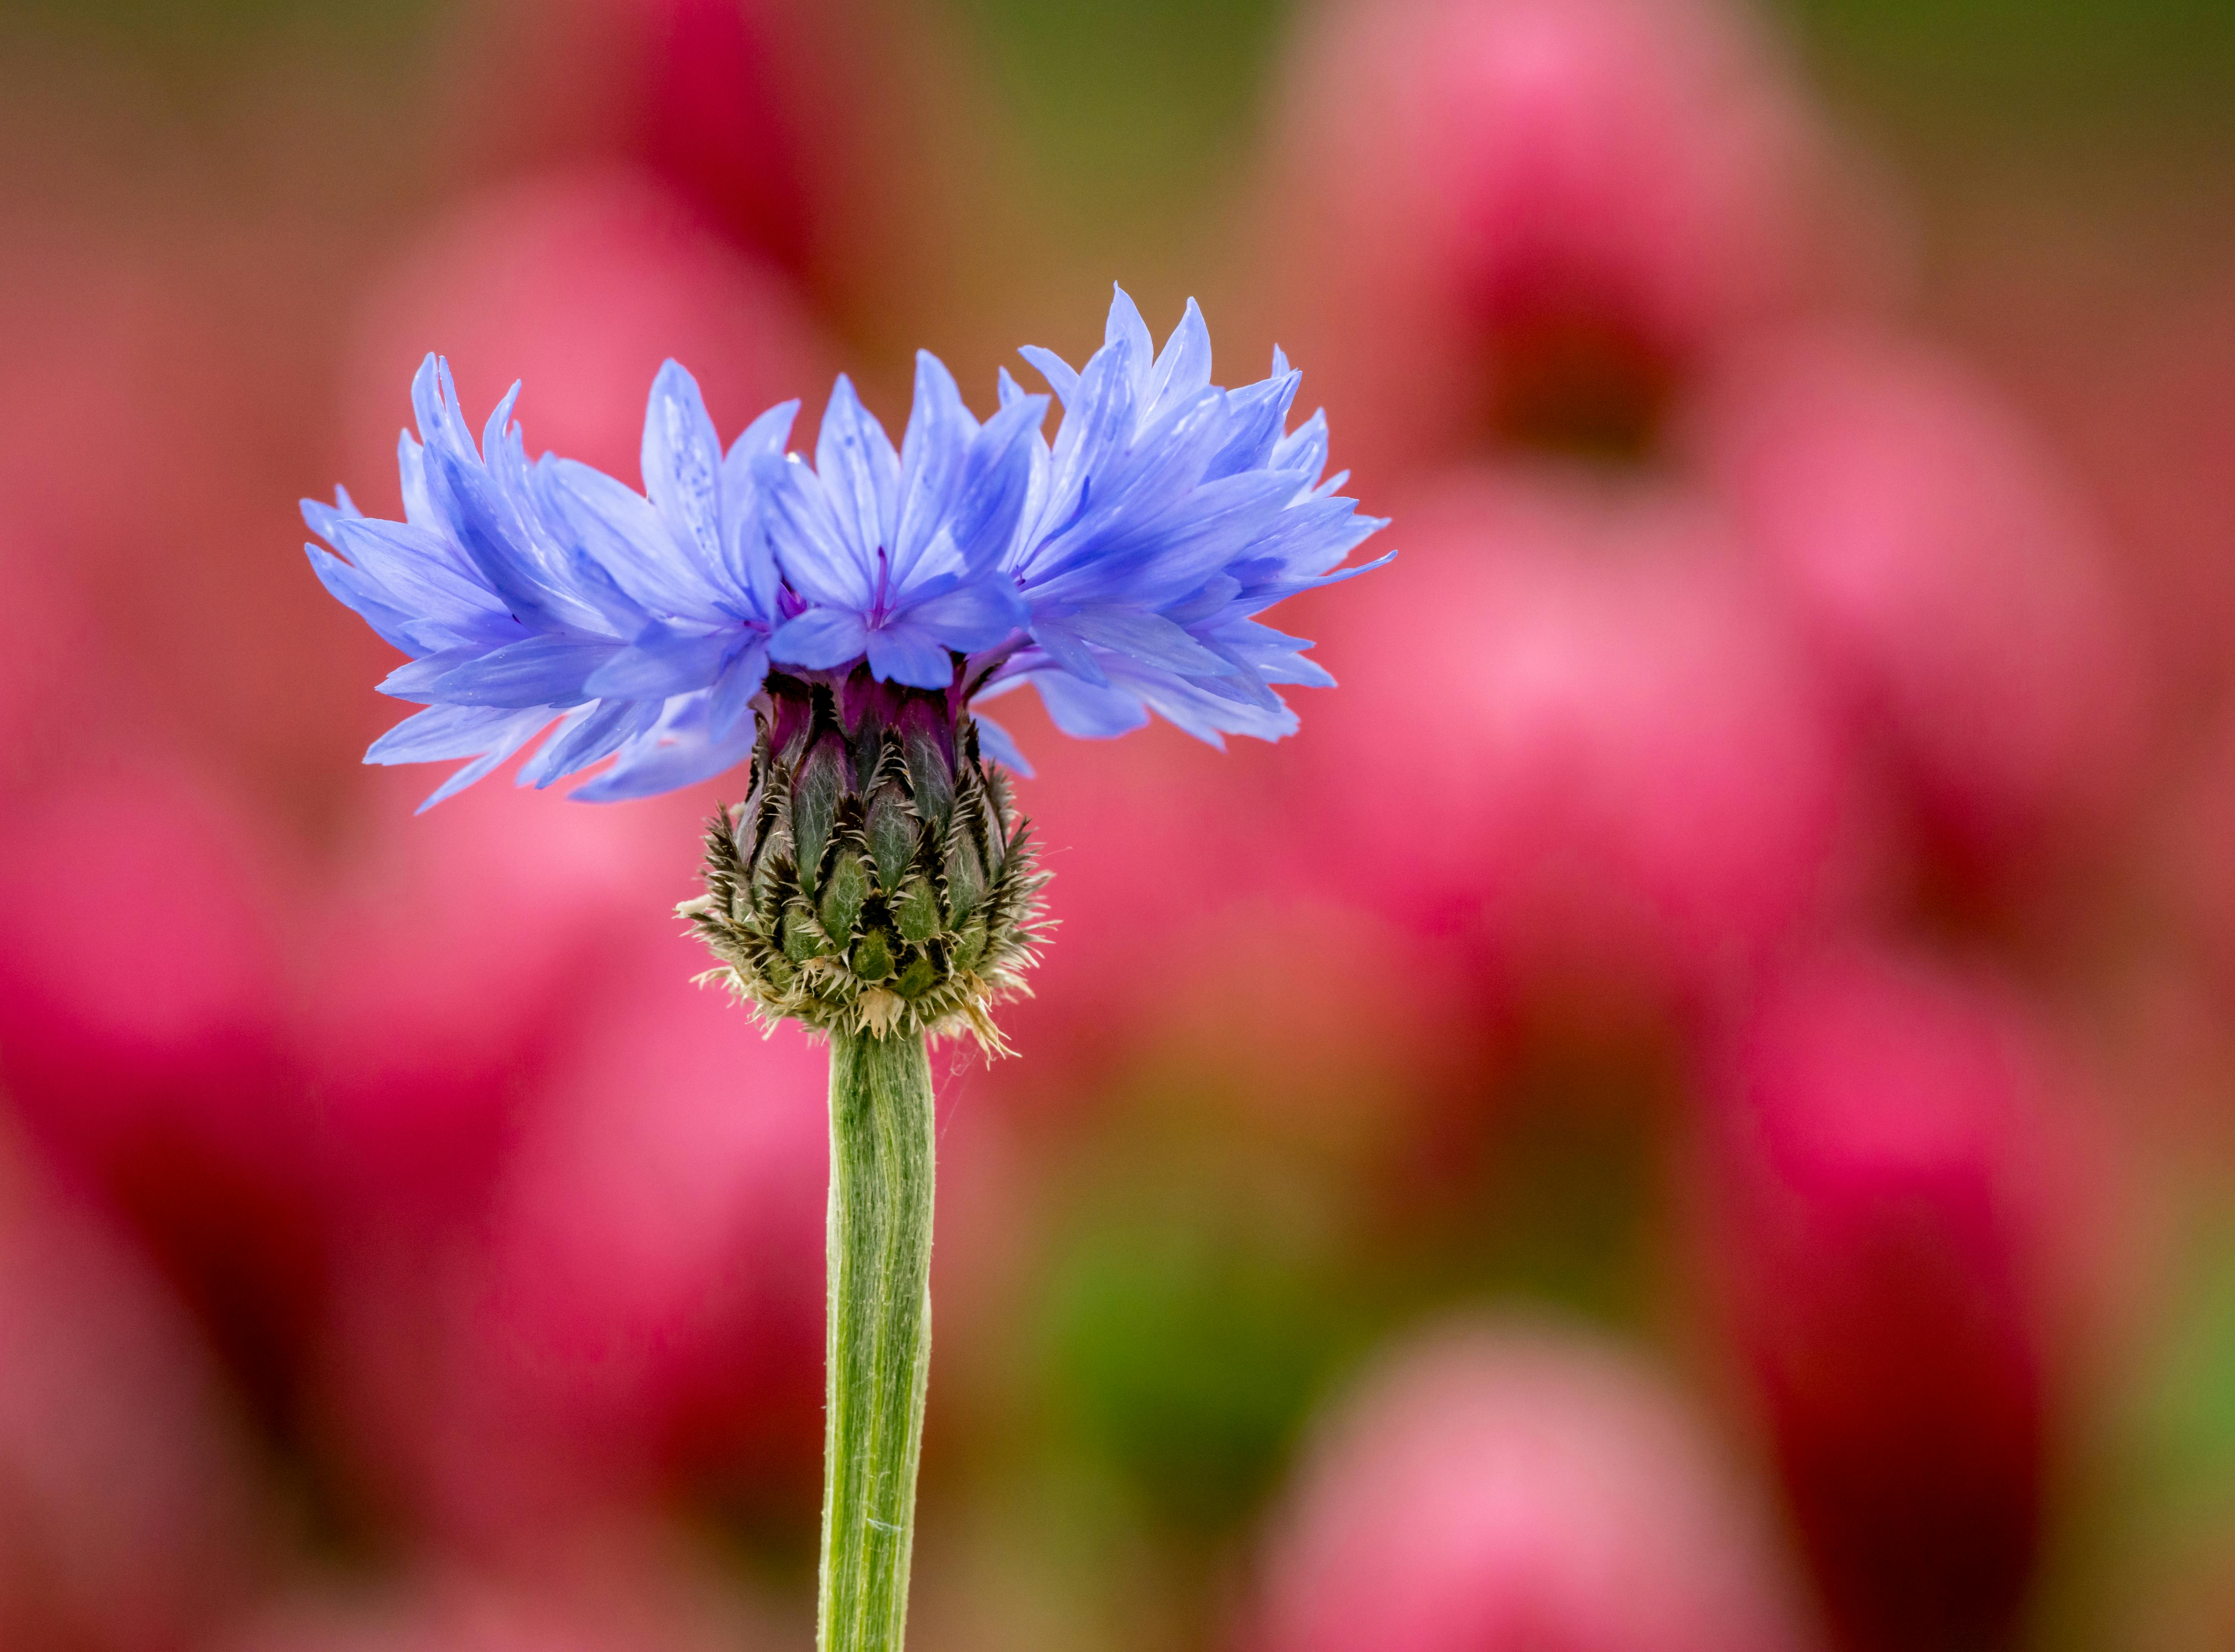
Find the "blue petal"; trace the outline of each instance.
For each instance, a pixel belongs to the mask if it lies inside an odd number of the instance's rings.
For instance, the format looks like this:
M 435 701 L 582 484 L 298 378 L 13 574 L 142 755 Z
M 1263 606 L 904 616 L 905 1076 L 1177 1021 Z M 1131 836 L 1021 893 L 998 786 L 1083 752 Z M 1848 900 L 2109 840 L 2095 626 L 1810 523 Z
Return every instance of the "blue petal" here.
M 1049 526 L 1059 529 L 1070 515 L 1091 500 L 1091 482 L 1099 471 L 1122 452 L 1132 432 L 1135 403 L 1131 370 L 1125 346 L 1117 344 L 1097 352 L 1083 375 L 1076 398 L 1068 403 L 1054 447 L 1046 509 L 1058 519 Z
M 1055 352 L 1043 347 L 1026 345 L 1018 352 L 1041 374 L 1059 402 L 1067 409 L 1074 403 L 1080 383 L 1080 374 Z M 1002 376 L 1006 385 L 1015 382 L 1008 378 L 1005 368 Z M 1003 397 L 1005 405 L 1010 397 L 1005 386 Z
M 721 567 L 723 453 L 696 380 L 672 358 L 662 364 L 650 393 L 641 445 L 640 462 L 646 495 L 678 548 L 703 581 Z
M 416 423 L 423 446 L 471 450 L 471 439 L 456 409 L 456 396 L 446 362 L 432 353 L 424 357 L 413 379 L 411 396 Z
M 743 430 L 724 456 L 725 482 L 732 468 L 749 467 L 757 458 L 782 456 L 790 430 L 803 403 L 796 398 L 771 406 Z
M 796 399 L 769 409 L 744 429 L 723 461 L 723 560 L 733 589 L 749 598 L 754 616 L 771 621 L 776 616 L 780 575 L 764 521 L 756 466 L 763 460 L 779 460 L 801 403 Z
M 1104 348 L 1122 347 L 1131 372 L 1144 377 L 1155 355 L 1152 336 L 1137 305 L 1121 285 L 1113 285 L 1113 298 L 1105 325 Z
M 505 436 L 512 423 L 512 414 L 521 394 L 522 384 L 521 381 L 515 381 L 492 410 L 485 424 L 482 449 L 485 460 L 495 455 L 505 443 Z
M 711 778 L 743 761 L 751 751 L 756 731 L 750 721 L 734 736 L 727 740 L 711 738 L 705 725 L 704 697 L 688 697 L 671 702 L 659 723 L 622 747 L 613 767 L 570 792 L 571 800 L 593 803 L 615 802 L 652 796 Z
M 761 459 L 753 470 L 764 499 L 764 521 L 777 563 L 794 590 L 810 603 L 866 613 L 875 601 L 874 564 L 869 549 L 857 546 L 836 514 L 822 480 L 794 455 L 783 459 Z
M 535 730 L 531 728 L 508 745 L 495 748 L 453 773 L 417 806 L 415 814 L 423 814 L 477 782 L 499 767 Z
M 387 590 L 397 603 L 426 616 L 454 620 L 507 614 L 503 603 L 484 581 L 460 569 L 436 536 L 406 524 L 364 518 L 338 520 L 332 523 L 335 546 L 361 573 Z
M 385 641 L 404 653 L 416 655 L 423 652 L 414 632 L 414 616 L 392 604 L 384 592 L 352 567 L 316 544 L 305 545 L 314 571 L 328 592 L 361 617 Z
M 1137 544 L 1131 567 L 1106 555 L 1098 565 L 1091 545 L 1080 547 L 1061 559 L 1064 574 L 1040 580 L 1027 596 L 1076 601 L 1091 600 L 1102 593 L 1135 595 L 1156 606 L 1197 587 L 1278 522 L 1284 482 L 1261 472 L 1204 484 L 1193 491 L 1184 512 L 1157 526 L 1153 536 Z
M 1154 365 L 1148 400 L 1151 407 L 1190 397 L 1209 385 L 1212 365 L 1211 344 L 1205 320 L 1194 298 L 1189 298 L 1182 320 L 1175 328 Z
M 1170 673 L 1172 679 L 1184 682 L 1190 688 L 1216 698 L 1251 706 L 1258 711 L 1277 716 L 1286 709 L 1285 704 L 1254 668 L 1229 655 L 1228 668 L 1217 674 Z
M 1195 484 L 1228 431 L 1223 392 L 1206 391 L 1188 403 L 1168 410 L 1150 436 L 1111 460 L 1069 523 L 1035 551 L 1030 565 L 1030 583 L 1040 589 L 1066 570 L 1114 565 L 1122 548 L 1145 554 L 1142 536 L 1202 514 L 1211 501 Z M 1267 509 L 1276 508 L 1294 489 L 1286 482 L 1258 484 Z M 1105 577 L 1096 576 L 1089 588 L 1112 594 L 1115 588 Z
M 1324 409 L 1319 409 L 1296 429 L 1276 442 L 1268 462 L 1272 469 L 1299 473 L 1308 483 L 1316 483 L 1325 469 L 1329 448 L 1329 429 Z
M 554 459 L 542 473 L 548 479 L 543 493 L 546 508 L 624 592 L 648 611 L 671 618 L 711 620 L 721 616 L 716 591 L 676 543 L 654 505 L 627 486 L 588 466 L 570 460 Z
M 584 685 L 590 675 L 621 652 L 620 644 L 540 635 L 509 645 L 457 666 L 427 685 L 427 692 L 441 701 L 456 704 L 517 707 L 577 705 L 590 697 Z
M 1342 583 L 1364 574 L 1374 572 L 1396 559 L 1399 552 L 1394 548 L 1372 561 L 1339 568 L 1318 576 L 1296 578 L 1268 584 L 1255 584 L 1245 589 L 1244 598 L 1254 612 L 1301 592 Z
M 1235 426 L 1229 442 L 1207 468 L 1206 476 L 1216 478 L 1266 466 L 1282 435 L 1287 413 L 1300 382 L 1300 375 L 1291 374 L 1281 379 L 1268 380 L 1230 393 L 1229 401 Z
M 631 645 L 597 669 L 583 684 L 584 691 L 593 698 L 662 698 L 711 687 L 749 635 L 737 626 L 711 633 L 685 632 L 658 625 L 635 639 Z
M 1197 591 L 1181 601 L 1169 605 L 1162 611 L 1164 617 L 1183 626 L 1191 626 L 1216 614 L 1240 595 L 1242 588 L 1237 580 L 1222 573 L 1213 576 Z
M 578 712 L 555 733 L 522 765 L 515 783 L 541 789 L 613 754 L 619 748 L 651 727 L 661 714 L 662 700 L 615 700 L 599 701 Z
M 580 618 L 560 599 L 524 548 L 513 541 L 491 480 L 475 462 L 449 451 L 437 451 L 430 445 L 428 453 L 428 484 L 438 514 L 446 522 L 476 572 L 508 610 L 523 621 L 558 626 Z
M 948 530 L 965 568 L 987 567 L 1006 555 L 1026 504 L 1032 475 L 1032 460 L 1039 445 L 1036 435 L 1049 405 L 1045 397 L 1026 397 L 1007 404 L 980 429 L 968 451 Z
M 414 398 L 425 442 L 422 468 L 432 517 L 462 552 L 466 563 L 520 620 L 549 628 L 598 628 L 607 623 L 605 613 L 560 582 L 556 573 L 539 558 L 534 521 L 522 515 L 532 502 L 484 464 L 466 429 L 447 365 L 431 356 L 414 382 Z M 515 442 L 500 457 L 511 461 Z
M 967 654 L 997 647 L 1025 625 L 1028 617 L 1023 604 L 1006 580 L 997 578 L 974 581 L 912 606 L 903 614 L 908 623 L 924 629 L 947 646 Z
M 769 665 L 769 652 L 765 639 L 755 638 L 731 661 L 707 698 L 706 716 L 709 735 L 717 742 L 727 742 L 742 727 L 749 735 L 754 726 L 749 715 L 754 699 L 765 680 Z
M 363 513 L 355 508 L 345 489 L 337 488 L 337 504 L 330 506 L 314 499 L 304 498 L 298 502 L 306 525 L 330 545 L 334 543 L 334 528 L 340 521 L 362 519 Z
M 866 659 L 876 679 L 897 681 L 910 686 L 931 690 L 944 689 L 954 681 L 954 665 L 947 647 L 930 629 L 903 619 L 869 630 L 866 642 Z
M 978 425 L 964 404 L 952 376 L 934 355 L 920 351 L 911 416 L 903 439 L 896 525 L 892 547 L 892 583 L 903 587 L 912 569 L 943 527 Z
M 1334 677 L 1303 655 L 1312 644 L 1254 621 L 1243 620 L 1224 626 L 1207 638 L 1231 658 L 1246 665 L 1264 680 L 1320 687 L 1336 686 Z
M 560 714 L 551 708 L 514 709 L 448 705 L 429 707 L 409 717 L 377 739 L 364 754 L 365 764 L 388 765 L 449 759 L 480 755 L 525 728 L 508 751 Z
M 1052 721 L 1065 733 L 1081 738 L 1111 738 L 1145 725 L 1150 718 L 1138 697 L 1114 685 L 1094 686 L 1066 672 L 1036 673 L 1031 680 L 1039 692 Z
M 983 758 L 999 763 L 1026 779 L 1033 777 L 1035 772 L 1009 731 L 1003 725 L 980 712 L 973 712 L 973 720 L 976 730 L 980 754 Z
M 369 764 L 391 764 L 479 753 L 475 761 L 456 770 L 417 807 L 421 814 L 488 775 L 551 722 L 557 713 L 549 707 L 504 711 L 476 707 L 436 707 L 410 718 L 373 744 L 364 760 Z
M 1222 674 L 1227 664 L 1193 639 L 1180 626 L 1157 614 L 1127 607 L 1112 606 L 1083 609 L 1070 620 L 1070 629 L 1087 642 L 1131 656 L 1144 664 L 1184 675 Z
M 1223 750 L 1222 732 L 1240 733 L 1272 741 L 1294 732 L 1299 723 L 1294 711 L 1275 699 L 1269 706 L 1212 692 L 1203 685 L 1123 665 L 1112 669 L 1124 687 L 1138 692 L 1148 706 L 1186 733 Z
M 1098 686 L 1106 685 L 1109 678 L 1085 642 L 1071 628 L 1067 620 L 1036 617 L 1030 631 L 1034 642 L 1062 670 L 1088 684 Z
M 882 428 L 861 403 L 849 379 L 842 373 L 836 381 L 818 434 L 815 466 L 835 514 L 862 556 L 864 567 L 873 567 L 876 551 L 892 547 L 900 461 Z
M 399 433 L 398 449 L 398 469 L 406 520 L 410 525 L 431 532 L 440 532 L 441 526 L 426 485 L 424 450 L 408 431 Z
M 393 670 L 377 687 L 377 691 L 394 698 L 429 702 L 439 698 L 432 692 L 433 685 L 459 666 L 477 660 L 491 651 L 483 644 L 465 643 L 426 654 Z
M 868 628 L 861 615 L 849 609 L 817 608 L 807 611 L 777 628 L 770 641 L 769 652 L 772 660 L 810 669 L 835 669 L 860 660 L 866 652 Z

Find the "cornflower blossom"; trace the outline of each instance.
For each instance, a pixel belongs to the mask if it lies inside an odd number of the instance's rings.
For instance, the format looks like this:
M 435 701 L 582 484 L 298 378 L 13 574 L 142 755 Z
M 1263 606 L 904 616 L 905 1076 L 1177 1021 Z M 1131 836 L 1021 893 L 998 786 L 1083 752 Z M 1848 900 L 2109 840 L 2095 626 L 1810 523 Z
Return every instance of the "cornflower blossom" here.
M 765 1019 L 796 1019 L 831 1042 L 828 1448 L 817 1643 L 828 1652 L 900 1652 L 925 1400 L 934 1131 L 927 1040 L 963 1032 L 1000 1049 L 988 1006 L 1019 989 L 1043 934 L 1037 856 L 1001 768 L 1023 763 L 975 702 L 1030 682 L 1067 733 L 1100 738 L 1141 726 L 1153 711 L 1214 744 L 1228 731 L 1277 738 L 1296 725 L 1275 685 L 1332 681 L 1257 614 L 1288 595 L 1366 570 L 1342 563 L 1380 524 L 1335 494 L 1323 416 L 1286 428 L 1299 378 L 1276 351 L 1268 378 L 1232 391 L 1212 385 L 1209 331 L 1193 303 L 1161 352 L 1121 289 L 1100 347 L 1079 370 L 1047 351 L 1027 351 L 1064 410 L 1052 442 L 1041 434 L 1052 403 L 1000 375 L 998 410 L 981 423 L 936 357 L 918 356 L 914 406 L 898 449 L 841 377 L 809 460 L 784 450 L 797 403 L 762 414 L 725 453 L 690 375 L 670 361 L 652 387 L 641 457 L 645 493 L 551 455 L 530 464 L 507 394 L 475 446 L 445 366 L 430 357 L 414 383 L 419 438 L 403 437 L 403 523 L 308 502 L 312 564 L 331 591 L 410 657 L 382 691 L 426 706 L 373 744 L 370 762 L 468 757 L 429 804 L 477 780 L 540 736 L 518 778 L 541 786 L 611 759 L 574 796 L 601 800 L 646 796 L 712 777 L 750 754 L 747 796 L 709 824 L 703 895 L 678 908 L 720 961 L 715 973 Z
M 519 772 L 520 783 L 544 786 L 613 757 L 613 765 L 572 794 L 592 802 L 643 796 L 713 777 L 746 757 L 756 739 L 752 709 L 772 666 L 835 683 L 862 665 L 875 682 L 985 698 L 1030 681 L 1066 733 L 1103 738 L 1142 725 L 1152 711 L 1214 744 L 1228 731 L 1276 739 L 1297 725 L 1274 685 L 1332 683 L 1305 648 L 1254 617 L 1287 595 L 1365 570 L 1339 566 L 1380 523 L 1335 493 L 1323 414 L 1286 429 L 1299 377 L 1276 350 L 1269 377 L 1232 391 L 1211 385 L 1209 331 L 1193 302 L 1161 352 L 1123 290 L 1114 296 L 1104 345 L 1078 370 L 1046 350 L 1026 350 L 1065 409 L 1052 443 L 1040 433 L 1048 403 L 1001 373 L 999 410 L 980 424 L 936 357 L 920 355 L 914 409 L 899 450 L 842 376 L 821 425 L 813 462 L 783 451 L 798 403 L 770 409 L 724 453 L 694 380 L 672 361 L 659 371 L 646 414 L 641 494 L 587 466 L 553 456 L 528 462 L 509 392 L 475 445 L 445 364 L 430 356 L 412 386 L 419 436 L 399 443 L 406 521 L 366 518 L 343 491 L 333 507 L 305 501 L 305 519 L 331 548 L 307 547 L 327 588 L 411 659 L 381 691 L 428 707 L 374 743 L 369 763 L 471 758 L 427 803 L 452 796 L 549 731 Z M 989 755 L 1026 770 L 1006 735 L 980 721 Z

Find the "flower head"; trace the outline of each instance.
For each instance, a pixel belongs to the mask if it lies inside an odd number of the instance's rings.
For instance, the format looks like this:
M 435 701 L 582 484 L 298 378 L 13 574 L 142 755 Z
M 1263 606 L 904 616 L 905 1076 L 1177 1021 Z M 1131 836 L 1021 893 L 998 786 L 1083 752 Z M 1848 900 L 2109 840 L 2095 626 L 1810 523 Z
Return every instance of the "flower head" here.
M 1000 730 L 974 714 L 975 700 L 1031 682 L 1066 732 L 1104 738 L 1141 725 L 1152 710 L 1214 744 L 1228 731 L 1277 738 L 1296 724 L 1273 685 L 1332 681 L 1255 615 L 1288 594 L 1357 573 L 1343 559 L 1381 525 L 1334 494 L 1323 416 L 1287 429 L 1297 377 L 1276 351 L 1270 377 L 1234 391 L 1213 386 L 1208 329 L 1193 303 L 1161 352 L 1121 290 L 1101 347 L 1078 371 L 1047 351 L 1026 351 L 1065 410 L 1052 442 L 1041 431 L 1052 403 L 1000 375 L 999 410 L 981 423 L 936 357 L 919 355 L 914 409 L 898 449 L 841 377 L 809 460 L 783 449 L 798 403 L 771 409 L 724 453 L 695 383 L 672 361 L 653 384 L 642 449 L 643 492 L 554 455 L 530 463 L 507 395 L 475 447 L 444 364 L 430 357 L 413 385 L 419 433 L 401 443 L 405 521 L 305 502 L 313 566 L 330 590 L 411 658 L 381 688 L 426 707 L 375 743 L 369 762 L 470 758 L 428 802 L 447 797 L 540 738 L 518 777 L 539 786 L 612 758 L 574 796 L 600 800 L 644 796 L 711 777 L 751 755 L 750 797 L 709 830 L 706 895 L 684 907 L 736 990 L 767 1016 L 873 1036 L 967 1031 L 998 1046 L 987 1005 L 1019 987 L 1040 935 L 1035 854 L 993 757 L 1024 767 Z
M 920 355 L 914 410 L 898 449 L 842 377 L 836 384 L 810 462 L 783 451 L 797 403 L 770 410 L 724 453 L 695 383 L 671 361 L 652 386 L 643 447 L 644 493 L 554 455 L 529 462 L 507 395 L 475 447 L 444 364 L 430 357 L 413 384 L 419 436 L 401 441 L 405 521 L 365 518 L 348 500 L 305 505 L 313 566 L 330 590 L 411 658 L 381 690 L 427 706 L 374 744 L 368 762 L 470 758 L 428 802 L 449 796 L 541 738 L 518 778 L 540 786 L 613 759 L 573 796 L 599 801 L 646 796 L 711 777 L 746 757 L 773 713 L 764 686 L 772 664 L 803 685 L 868 679 L 968 703 L 1031 682 L 1066 732 L 1098 738 L 1140 726 L 1152 711 L 1215 744 L 1226 731 L 1275 738 L 1296 726 L 1274 685 L 1331 683 L 1294 639 L 1255 617 L 1286 595 L 1365 570 L 1340 565 L 1380 523 L 1334 494 L 1323 416 L 1286 429 L 1298 377 L 1276 351 L 1270 377 L 1233 391 L 1211 384 L 1209 332 L 1193 303 L 1160 353 L 1131 299 L 1117 292 L 1104 346 L 1078 371 L 1048 351 L 1027 350 L 1064 408 L 1053 442 L 1041 433 L 1050 403 L 1001 374 L 999 410 L 980 423 L 938 359 Z M 1024 767 L 999 728 L 978 720 L 989 753 Z

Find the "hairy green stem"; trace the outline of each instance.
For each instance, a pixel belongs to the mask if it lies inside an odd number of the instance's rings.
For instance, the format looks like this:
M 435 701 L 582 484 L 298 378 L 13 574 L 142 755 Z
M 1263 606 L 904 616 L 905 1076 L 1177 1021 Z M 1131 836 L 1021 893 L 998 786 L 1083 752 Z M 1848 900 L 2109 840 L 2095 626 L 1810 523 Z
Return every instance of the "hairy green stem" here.
M 903 1643 L 930 1339 L 929 1266 L 934 1207 L 934 1117 L 929 1063 L 921 1037 L 833 1033 L 831 1039 L 826 1487 L 822 1533 L 818 1642 L 822 1652 L 901 1652 Z

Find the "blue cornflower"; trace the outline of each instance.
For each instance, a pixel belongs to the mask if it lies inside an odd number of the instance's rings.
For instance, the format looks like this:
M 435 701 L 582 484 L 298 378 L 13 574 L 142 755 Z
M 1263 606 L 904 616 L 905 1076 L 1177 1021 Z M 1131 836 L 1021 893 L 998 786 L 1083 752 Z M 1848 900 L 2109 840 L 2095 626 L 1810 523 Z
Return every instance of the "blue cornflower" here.
M 773 665 L 790 680 L 844 681 L 857 670 L 896 687 L 981 699 L 1031 682 L 1065 732 L 1101 738 L 1142 725 L 1152 711 L 1214 744 L 1228 731 L 1277 738 L 1297 725 L 1274 685 L 1332 683 L 1293 639 L 1254 617 L 1282 598 L 1380 565 L 1340 566 L 1382 523 L 1335 495 L 1346 475 L 1321 480 L 1328 444 L 1324 415 L 1286 429 L 1299 377 L 1276 349 L 1268 378 L 1231 391 L 1211 384 L 1209 331 L 1193 301 L 1160 353 L 1131 298 L 1116 292 L 1102 347 L 1077 371 L 1050 351 L 1026 350 L 1065 410 L 1052 444 L 1040 432 L 1051 403 L 1000 375 L 1000 410 L 981 424 L 936 357 L 920 354 L 912 415 L 898 449 L 842 375 L 823 416 L 812 462 L 783 451 L 798 403 L 763 414 L 724 455 L 694 382 L 671 361 L 653 384 L 643 444 L 644 493 L 554 455 L 530 464 L 507 395 L 475 449 L 445 365 L 430 357 L 413 384 L 420 439 L 400 443 L 406 521 L 366 519 L 347 499 L 304 510 L 333 552 L 308 547 L 321 580 L 410 659 L 381 690 L 429 706 L 374 744 L 368 762 L 471 758 L 428 803 L 469 785 L 548 729 L 519 778 L 541 786 L 612 757 L 613 766 L 573 794 L 592 801 L 646 796 L 722 773 L 753 750 L 756 703 Z M 982 717 L 977 723 L 989 754 L 1025 769 L 1008 737 Z

